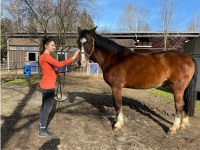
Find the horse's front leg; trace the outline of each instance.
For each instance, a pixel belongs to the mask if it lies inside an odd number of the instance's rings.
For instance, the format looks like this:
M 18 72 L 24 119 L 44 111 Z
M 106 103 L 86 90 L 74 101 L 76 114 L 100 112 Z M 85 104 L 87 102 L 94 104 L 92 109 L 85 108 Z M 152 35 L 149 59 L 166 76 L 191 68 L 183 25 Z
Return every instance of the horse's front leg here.
M 113 130 L 118 131 L 123 126 L 124 122 L 124 120 L 122 110 L 122 88 L 114 87 L 112 87 L 113 99 L 114 105 L 117 113 L 116 116 L 117 121 L 116 122 L 114 125 Z

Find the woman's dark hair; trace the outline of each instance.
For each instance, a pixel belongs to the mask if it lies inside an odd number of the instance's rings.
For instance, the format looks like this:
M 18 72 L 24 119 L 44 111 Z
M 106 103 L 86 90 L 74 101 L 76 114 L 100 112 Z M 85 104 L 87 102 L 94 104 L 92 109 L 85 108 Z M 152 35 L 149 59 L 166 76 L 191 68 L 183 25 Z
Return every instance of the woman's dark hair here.
M 47 45 L 51 42 L 55 40 L 52 38 L 43 38 L 40 43 L 39 51 L 41 56 L 44 52 L 45 50 L 45 45 Z

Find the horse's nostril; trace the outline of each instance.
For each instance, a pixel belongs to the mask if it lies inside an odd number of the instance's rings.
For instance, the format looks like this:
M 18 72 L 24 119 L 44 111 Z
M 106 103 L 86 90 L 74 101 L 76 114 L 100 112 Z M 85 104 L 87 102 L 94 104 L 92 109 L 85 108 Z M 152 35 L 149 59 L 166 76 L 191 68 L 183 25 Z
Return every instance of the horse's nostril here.
M 79 67 L 81 64 L 81 62 L 79 60 L 78 63 Z

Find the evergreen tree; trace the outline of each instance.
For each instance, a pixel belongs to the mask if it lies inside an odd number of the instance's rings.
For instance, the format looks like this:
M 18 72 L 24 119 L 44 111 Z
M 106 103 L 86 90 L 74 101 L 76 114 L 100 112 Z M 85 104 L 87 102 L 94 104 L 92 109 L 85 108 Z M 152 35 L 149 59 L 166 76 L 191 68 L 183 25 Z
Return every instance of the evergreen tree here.
M 7 56 L 7 40 L 5 36 L 6 31 L 7 32 L 11 32 L 12 30 L 12 24 L 11 20 L 7 19 L 9 18 L 3 18 L 5 19 L 1 19 L 1 32 L 0 30 L 1 34 L 0 32 L 1 36 L 1 60 L 2 62 L 2 58 L 6 58 Z
M 83 29 L 89 29 L 94 28 L 94 24 L 92 19 L 90 15 L 89 15 L 85 9 L 84 10 L 80 16 L 79 22 L 79 26 Z

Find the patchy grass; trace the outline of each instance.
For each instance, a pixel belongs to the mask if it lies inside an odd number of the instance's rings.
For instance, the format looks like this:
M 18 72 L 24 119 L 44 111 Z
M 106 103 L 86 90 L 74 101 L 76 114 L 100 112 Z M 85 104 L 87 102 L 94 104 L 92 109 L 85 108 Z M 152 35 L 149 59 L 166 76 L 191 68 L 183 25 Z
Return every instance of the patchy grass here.
M 156 88 L 158 89 L 152 88 L 154 89 L 149 89 L 146 91 L 157 95 L 158 96 L 165 98 L 167 101 L 172 101 L 170 102 L 174 101 L 174 98 L 170 88 L 168 87 L 164 87 L 166 88 L 162 87 L 160 88 Z M 195 115 L 196 115 L 200 116 L 200 100 L 197 100 L 196 102 L 195 111 Z
M 200 116 L 200 100 L 197 100 L 195 110 L 195 115 L 196 115 Z
M 171 89 L 168 87 L 165 88 L 161 87 L 163 88 L 159 88 L 155 89 L 157 88 L 149 89 L 146 91 L 157 95 L 158 96 L 162 97 L 169 101 L 173 101 L 174 97 L 173 99 L 173 94 L 171 93 Z
M 33 78 L 29 77 L 31 78 L 20 78 L 13 80 L 12 80 L 2 83 L 2 87 L 3 86 L 14 84 L 30 84 L 39 83 L 41 79 L 37 78 Z

